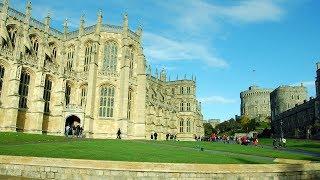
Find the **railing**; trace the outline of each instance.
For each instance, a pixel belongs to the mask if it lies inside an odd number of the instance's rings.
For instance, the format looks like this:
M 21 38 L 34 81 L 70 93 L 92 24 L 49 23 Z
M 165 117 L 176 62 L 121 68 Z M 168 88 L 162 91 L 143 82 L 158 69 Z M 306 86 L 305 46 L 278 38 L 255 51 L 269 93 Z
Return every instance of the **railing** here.
M 25 21 L 24 20 L 26 17 L 26 15 L 14 9 L 9 7 L 9 8 L 8 12 L 9 16 L 13 17 L 21 21 Z
M 84 28 L 84 35 L 87 35 L 95 32 L 96 28 L 96 25 L 94 25 Z
M 54 72 L 59 72 L 59 66 L 55 63 L 51 62 L 47 60 L 46 59 L 44 68 L 47 70 Z

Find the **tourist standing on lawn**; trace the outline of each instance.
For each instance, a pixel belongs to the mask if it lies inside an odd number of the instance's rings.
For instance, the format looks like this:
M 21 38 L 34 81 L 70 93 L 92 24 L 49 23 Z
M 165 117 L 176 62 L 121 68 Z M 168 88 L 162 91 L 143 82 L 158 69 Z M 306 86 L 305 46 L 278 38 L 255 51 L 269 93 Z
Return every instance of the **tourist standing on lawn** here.
M 154 135 L 154 139 L 157 140 L 157 133 L 155 131 Z
M 121 132 L 120 127 L 117 132 L 117 139 L 121 139 Z
M 68 124 L 65 128 L 65 136 L 68 137 L 70 129 L 70 126 Z

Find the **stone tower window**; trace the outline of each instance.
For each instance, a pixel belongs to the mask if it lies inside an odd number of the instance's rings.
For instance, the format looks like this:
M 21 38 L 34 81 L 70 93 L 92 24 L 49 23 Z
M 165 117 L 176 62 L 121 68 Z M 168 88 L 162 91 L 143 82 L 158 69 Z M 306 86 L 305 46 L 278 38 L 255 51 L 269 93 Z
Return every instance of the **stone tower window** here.
M 180 128 L 179 129 L 181 133 L 184 132 L 184 120 L 180 120 Z
M 70 104 L 71 90 L 71 86 L 67 81 L 66 85 L 65 96 L 65 101 L 66 105 L 69 105 Z
M 0 65 L 0 98 L 1 98 L 3 83 L 5 69 L 4 67 Z
M 117 60 L 117 53 L 118 51 L 117 46 L 115 42 L 108 42 L 106 45 L 104 52 L 106 54 L 104 55 L 103 70 L 106 72 L 116 72 Z
M 50 111 L 50 106 L 51 92 L 52 86 L 52 82 L 47 76 L 45 80 L 45 84 L 43 98 L 45 101 L 44 111 L 45 113 L 49 113 Z
M 181 102 L 180 105 L 180 111 L 183 112 L 184 110 L 184 102 Z
M 133 76 L 134 62 L 134 50 L 132 46 L 130 46 L 127 53 L 128 53 L 128 60 L 130 61 L 129 64 L 129 77 L 132 77 Z
M 186 109 L 187 111 L 191 111 L 191 108 L 190 103 L 187 103 L 187 108 Z
M 175 88 L 172 88 L 172 93 L 174 96 L 175 92 Z
M 191 92 L 191 88 L 189 87 L 187 87 L 187 94 L 190 94 Z
M 19 102 L 19 108 L 25 109 L 26 107 L 27 109 L 28 94 L 29 90 L 30 78 L 30 74 L 25 71 L 22 71 L 21 74 L 20 78 L 19 91 L 19 97 L 20 95 Z
M 184 94 L 184 87 L 180 87 L 180 94 Z
M 109 85 L 106 85 L 101 87 L 100 96 L 99 117 L 113 117 L 114 101 L 115 88 L 114 87 Z
M 90 43 L 88 43 L 85 47 L 85 53 L 84 66 L 83 68 L 86 73 L 89 69 L 89 65 L 91 61 L 91 57 L 93 52 L 93 45 Z
M 88 87 L 84 86 L 81 88 L 81 99 L 80 106 L 84 107 L 86 103 L 87 88 Z

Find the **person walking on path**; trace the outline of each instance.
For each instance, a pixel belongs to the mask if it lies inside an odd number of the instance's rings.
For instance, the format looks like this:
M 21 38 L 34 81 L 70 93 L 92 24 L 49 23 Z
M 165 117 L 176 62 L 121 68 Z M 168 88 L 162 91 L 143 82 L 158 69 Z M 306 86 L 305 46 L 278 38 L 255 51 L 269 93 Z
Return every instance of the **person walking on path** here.
M 121 139 L 121 132 L 120 127 L 117 132 L 117 139 Z

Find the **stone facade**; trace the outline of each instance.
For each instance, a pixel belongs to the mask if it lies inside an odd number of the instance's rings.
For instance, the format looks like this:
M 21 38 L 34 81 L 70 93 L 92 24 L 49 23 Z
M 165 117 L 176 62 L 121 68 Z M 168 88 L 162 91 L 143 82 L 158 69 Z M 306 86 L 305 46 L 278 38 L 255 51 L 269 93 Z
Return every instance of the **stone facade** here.
M 196 90 L 196 83 L 194 79 L 188 80 L 187 79 L 172 81 L 167 80 L 165 71 L 153 76 L 143 53 L 143 48 L 141 44 L 142 31 L 140 27 L 134 32 L 128 28 L 128 15 L 123 15 L 123 26 L 102 24 L 102 12 L 98 13 L 96 25 L 85 27 L 85 18 L 81 17 L 79 30 L 69 32 L 67 21 L 64 25 L 63 32 L 50 27 L 51 18 L 48 14 L 43 23 L 31 17 L 32 6 L 31 2 L 27 1 L 26 12 L 22 13 L 10 8 L 8 0 L 4 0 L 0 5 L 1 12 L 0 39 L 0 131 L 20 131 L 34 133 L 45 133 L 55 135 L 63 135 L 66 124 L 75 123 L 80 123 L 87 137 L 100 138 L 115 138 L 117 130 L 121 129 L 123 139 L 149 139 L 152 132 L 157 132 L 160 139 L 164 139 L 166 133 L 176 134 L 182 140 L 193 139 L 194 135 L 202 136 L 204 132 L 202 122 L 201 107 L 195 96 Z
M 246 116 L 251 119 L 255 119 L 256 118 L 263 121 L 267 121 L 268 117 L 270 117 L 271 113 L 270 112 L 270 94 L 272 90 L 268 89 L 261 88 L 257 86 L 250 86 L 249 89 L 240 93 L 241 105 L 240 109 L 241 113 L 241 116 Z
M 283 135 L 284 137 L 303 138 L 307 138 L 320 139 L 320 99 L 320 95 L 307 101 L 307 92 L 306 88 L 302 86 L 293 87 L 285 86 L 281 86 L 271 93 L 271 103 L 272 117 L 271 124 L 273 131 L 277 137 L 281 137 Z M 317 73 L 316 84 L 317 96 L 319 93 L 320 67 L 318 63 L 317 68 Z

